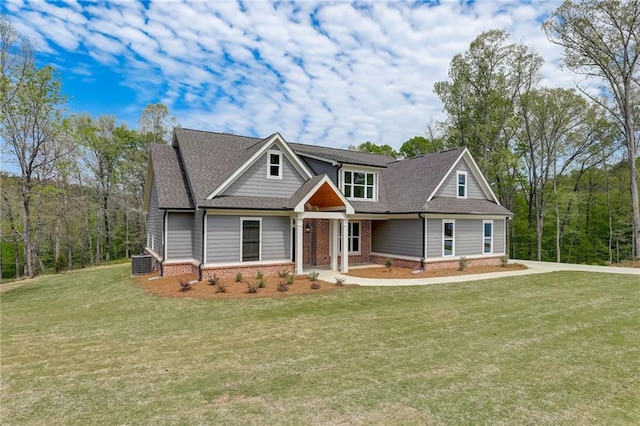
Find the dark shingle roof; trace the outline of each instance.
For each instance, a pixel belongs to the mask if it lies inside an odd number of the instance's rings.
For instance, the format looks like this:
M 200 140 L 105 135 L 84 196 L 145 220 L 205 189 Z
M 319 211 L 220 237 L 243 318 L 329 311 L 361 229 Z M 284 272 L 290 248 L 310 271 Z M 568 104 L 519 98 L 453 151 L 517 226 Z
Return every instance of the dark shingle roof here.
M 189 192 L 187 185 L 187 180 L 178 155 L 177 149 L 171 146 L 154 144 L 150 146 L 150 152 L 156 183 L 159 205 L 160 208 L 170 208 L 181 209 L 194 207 Z
M 386 200 L 391 212 L 419 212 L 424 211 L 424 204 L 446 174 L 463 152 L 464 148 L 455 149 L 394 162 L 389 164 L 387 169 L 380 171 L 380 181 L 386 196 Z
M 297 154 L 307 154 L 342 163 L 345 163 L 381 167 L 385 167 L 389 163 L 395 161 L 393 157 L 382 155 L 363 152 L 340 149 L 327 147 L 307 145 L 295 143 L 289 143 L 289 145 Z
M 177 128 L 174 133 L 178 141 L 178 146 L 195 200 L 200 203 L 232 173 L 258 149 L 262 140 L 255 138 Z
M 264 197 L 240 196 L 217 196 L 210 200 L 201 200 L 199 207 L 205 207 L 227 209 L 248 209 L 271 210 L 291 210 L 290 199 L 286 198 Z
M 324 175 L 315 176 L 306 182 L 289 198 L 230 196 L 217 196 L 210 201 L 205 198 L 239 168 L 274 135 L 264 139 L 178 128 L 175 132 L 174 146 L 153 146 L 151 152 L 161 208 L 183 208 L 206 207 L 214 208 L 291 210 Z M 307 154 L 338 162 L 380 167 L 379 175 L 378 202 L 349 200 L 357 213 L 415 213 L 420 212 L 513 215 L 508 210 L 489 200 L 438 198 L 426 201 L 463 153 L 464 147 L 414 158 L 396 161 L 388 156 L 325 147 L 288 143 L 292 150 L 300 155 Z
M 438 198 L 434 198 L 430 201 L 424 204 L 424 213 L 438 213 L 481 214 L 489 214 L 513 216 L 511 212 L 505 208 L 489 200 L 477 199 L 461 199 L 445 197 Z

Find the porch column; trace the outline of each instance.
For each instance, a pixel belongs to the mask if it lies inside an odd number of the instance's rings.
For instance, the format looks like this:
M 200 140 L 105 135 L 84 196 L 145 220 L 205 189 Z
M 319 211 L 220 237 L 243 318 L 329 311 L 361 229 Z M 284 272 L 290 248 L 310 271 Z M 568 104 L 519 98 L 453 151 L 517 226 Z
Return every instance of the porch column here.
M 330 224 L 330 238 L 331 254 L 330 252 L 331 260 L 331 271 L 338 271 L 338 261 L 339 249 L 338 245 L 339 239 L 339 228 L 340 224 L 339 220 L 335 219 L 331 219 Z
M 341 272 L 348 273 L 349 268 L 348 267 L 348 234 L 349 236 L 348 227 L 348 218 L 344 218 L 346 219 L 342 219 L 342 263 Z
M 303 226 L 303 219 L 300 217 L 296 217 L 295 222 L 295 236 L 296 240 L 295 247 L 295 274 L 299 275 L 303 274 L 303 265 L 304 261 L 303 256 L 303 235 L 304 231 Z

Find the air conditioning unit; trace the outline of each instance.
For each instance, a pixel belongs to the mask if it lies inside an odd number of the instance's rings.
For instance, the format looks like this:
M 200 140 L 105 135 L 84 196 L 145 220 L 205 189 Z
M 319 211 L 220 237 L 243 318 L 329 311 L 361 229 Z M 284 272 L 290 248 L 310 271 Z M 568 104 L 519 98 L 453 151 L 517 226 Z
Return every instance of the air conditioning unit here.
M 131 275 L 134 276 L 148 274 L 153 271 L 153 257 L 150 255 L 132 255 L 131 260 L 132 270 Z

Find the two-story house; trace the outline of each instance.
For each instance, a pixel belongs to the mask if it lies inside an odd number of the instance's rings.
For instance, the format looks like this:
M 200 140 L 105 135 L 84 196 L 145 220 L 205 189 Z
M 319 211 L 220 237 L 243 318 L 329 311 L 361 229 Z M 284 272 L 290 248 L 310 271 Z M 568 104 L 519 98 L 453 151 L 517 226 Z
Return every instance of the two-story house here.
M 458 259 L 464 255 L 471 263 L 499 263 L 499 258 L 506 253 L 506 223 L 513 213 L 502 207 L 467 149 L 462 148 L 401 160 L 374 154 L 286 142 L 278 132 L 264 139 L 176 128 L 172 144 L 151 146 L 145 197 L 145 209 L 147 213 L 147 252 L 153 256 L 165 276 L 192 273 L 201 277 L 207 273 L 230 277 L 239 271 L 248 276 L 256 273 L 275 274 L 277 270 L 288 269 L 298 274 L 320 267 L 347 272 L 350 264 L 381 263 L 392 257 L 396 266 L 423 268 L 457 267 Z

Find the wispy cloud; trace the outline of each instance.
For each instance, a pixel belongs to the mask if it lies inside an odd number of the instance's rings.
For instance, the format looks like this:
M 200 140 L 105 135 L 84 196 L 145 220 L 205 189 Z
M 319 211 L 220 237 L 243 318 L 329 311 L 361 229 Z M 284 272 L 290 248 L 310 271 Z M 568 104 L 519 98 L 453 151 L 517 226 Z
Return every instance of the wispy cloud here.
M 425 125 L 432 119 L 443 119 L 442 105 L 433 91 L 434 82 L 446 79 L 450 58 L 467 49 L 470 42 L 483 31 L 492 28 L 504 28 L 512 34 L 513 40 L 530 45 L 546 58 L 545 84 L 571 87 L 574 76 L 557 66 L 561 51 L 547 40 L 539 26 L 545 16 L 559 6 L 559 2 L 480 1 L 474 2 L 442 1 L 435 5 L 394 2 L 353 3 L 331 2 L 272 3 L 263 1 L 165 2 L 53 3 L 6 0 L 3 7 L 18 30 L 38 41 L 43 52 L 63 56 L 66 51 L 86 56 L 81 69 L 83 77 L 95 67 L 111 68 L 121 76 L 120 83 L 134 89 L 138 96 L 123 106 L 123 110 L 142 109 L 147 102 L 165 102 L 183 126 L 265 136 L 279 130 L 288 140 L 344 147 L 367 140 L 395 146 L 416 135 L 423 134 Z M 66 66 L 73 73 L 73 63 Z

